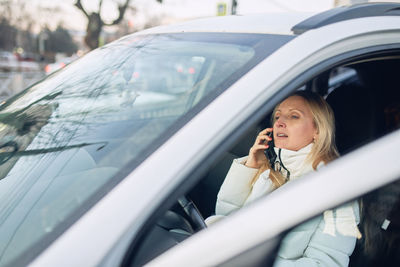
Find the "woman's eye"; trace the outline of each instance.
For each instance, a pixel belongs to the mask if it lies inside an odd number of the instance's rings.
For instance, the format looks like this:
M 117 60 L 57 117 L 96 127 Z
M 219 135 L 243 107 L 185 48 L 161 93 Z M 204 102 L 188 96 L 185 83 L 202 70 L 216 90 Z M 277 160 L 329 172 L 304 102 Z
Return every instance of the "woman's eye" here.
M 298 119 L 300 117 L 297 115 L 291 115 L 291 118 L 294 119 Z

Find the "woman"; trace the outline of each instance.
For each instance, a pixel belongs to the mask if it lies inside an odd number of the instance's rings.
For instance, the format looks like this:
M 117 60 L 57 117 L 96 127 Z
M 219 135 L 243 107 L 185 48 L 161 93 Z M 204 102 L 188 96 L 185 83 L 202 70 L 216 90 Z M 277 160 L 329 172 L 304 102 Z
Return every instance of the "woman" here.
M 317 169 L 338 157 L 338 153 L 334 141 L 334 116 L 332 110 L 323 98 L 316 94 L 305 91 L 299 91 L 286 99 L 275 108 L 272 118 L 273 128 L 268 128 L 260 132 L 251 148 L 247 157 L 234 160 L 218 194 L 216 209 L 216 215 L 206 219 L 207 224 L 211 224 L 216 221 L 282 186 L 289 182 Z M 332 210 L 326 211 L 320 216 L 304 223 L 292 230 L 283 240 L 274 266 L 348 266 L 350 256 L 354 249 L 359 232 L 357 226 L 359 219 L 359 210 L 357 202 L 353 202 Z M 264 152 L 271 144 L 272 139 L 269 135 L 272 131 L 276 155 L 276 159 L 267 159 Z

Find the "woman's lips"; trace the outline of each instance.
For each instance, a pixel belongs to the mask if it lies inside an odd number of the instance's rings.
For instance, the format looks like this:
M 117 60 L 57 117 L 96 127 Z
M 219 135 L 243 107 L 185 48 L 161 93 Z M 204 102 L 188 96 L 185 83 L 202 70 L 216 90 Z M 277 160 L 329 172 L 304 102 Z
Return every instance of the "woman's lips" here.
M 288 136 L 286 134 L 282 133 L 277 133 L 276 137 L 281 138 L 287 138 Z

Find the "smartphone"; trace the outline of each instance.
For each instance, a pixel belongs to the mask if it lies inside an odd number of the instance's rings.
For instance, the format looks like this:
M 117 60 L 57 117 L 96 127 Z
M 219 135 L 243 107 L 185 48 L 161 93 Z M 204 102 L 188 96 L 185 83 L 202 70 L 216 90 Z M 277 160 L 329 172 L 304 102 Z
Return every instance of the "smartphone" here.
M 268 148 L 264 150 L 264 152 L 266 156 L 269 161 L 271 168 L 274 168 L 274 165 L 276 161 L 277 156 L 275 152 L 274 147 L 273 132 L 269 132 L 267 135 L 272 138 L 272 140 L 268 142 Z

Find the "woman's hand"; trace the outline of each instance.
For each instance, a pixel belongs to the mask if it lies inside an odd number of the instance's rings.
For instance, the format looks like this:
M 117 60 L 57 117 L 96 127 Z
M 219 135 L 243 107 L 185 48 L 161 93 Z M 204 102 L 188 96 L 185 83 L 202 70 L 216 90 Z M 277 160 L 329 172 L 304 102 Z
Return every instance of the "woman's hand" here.
M 266 134 L 273 132 L 273 128 L 266 128 L 258 134 L 254 144 L 250 149 L 248 158 L 245 164 L 245 166 L 252 168 L 260 168 L 265 162 L 266 164 L 267 159 L 264 153 L 264 150 L 268 148 L 268 142 L 272 140 L 272 137 L 270 137 Z

